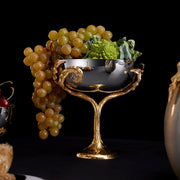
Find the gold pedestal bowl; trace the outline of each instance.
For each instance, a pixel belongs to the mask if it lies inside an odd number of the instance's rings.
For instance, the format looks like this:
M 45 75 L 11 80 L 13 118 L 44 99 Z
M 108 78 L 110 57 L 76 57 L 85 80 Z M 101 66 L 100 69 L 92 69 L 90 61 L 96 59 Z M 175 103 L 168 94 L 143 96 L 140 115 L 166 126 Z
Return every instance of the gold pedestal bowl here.
M 92 143 L 88 147 L 84 149 L 79 153 L 77 153 L 77 157 L 81 158 L 90 159 L 113 159 L 117 156 L 106 148 L 101 138 L 100 129 L 100 117 L 102 108 L 107 101 L 116 97 L 121 96 L 133 90 L 138 86 L 142 76 L 144 67 L 140 68 L 133 68 L 134 63 L 131 61 L 127 61 L 118 59 L 116 60 L 94 59 L 67 59 L 65 60 L 56 60 L 53 69 L 53 78 L 56 83 L 67 92 L 74 96 L 76 96 L 90 102 L 94 109 L 94 133 Z M 107 95 L 98 103 L 91 97 L 87 94 L 94 92 L 106 93 Z

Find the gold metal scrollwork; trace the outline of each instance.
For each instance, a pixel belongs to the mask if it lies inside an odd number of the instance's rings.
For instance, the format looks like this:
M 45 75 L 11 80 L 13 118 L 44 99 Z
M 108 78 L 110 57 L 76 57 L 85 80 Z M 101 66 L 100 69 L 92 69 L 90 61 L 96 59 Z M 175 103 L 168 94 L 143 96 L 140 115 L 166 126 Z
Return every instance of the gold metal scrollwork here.
M 3 127 L 1 127 L 0 130 L 0 135 L 2 135 L 6 133 L 6 129 Z
M 172 82 L 169 86 L 169 91 L 168 102 L 170 102 L 172 98 L 174 92 L 177 86 L 180 81 L 180 61 L 177 65 L 177 73 L 171 78 L 171 82 Z

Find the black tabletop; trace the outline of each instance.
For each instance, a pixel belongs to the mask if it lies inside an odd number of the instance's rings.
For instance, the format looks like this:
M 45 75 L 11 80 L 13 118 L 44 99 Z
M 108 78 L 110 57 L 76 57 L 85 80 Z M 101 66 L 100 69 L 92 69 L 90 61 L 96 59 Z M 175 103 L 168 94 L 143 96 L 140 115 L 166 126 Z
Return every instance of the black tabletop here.
M 163 142 L 159 141 L 126 140 L 116 139 L 103 139 L 104 142 L 110 149 L 118 154 L 117 159 L 107 160 L 90 160 L 80 159 L 76 157 L 76 153 L 78 152 L 91 143 L 91 138 L 65 137 L 60 136 L 59 137 L 53 138 L 43 141 L 34 137 L 21 137 L 11 138 L 9 142 L 13 147 L 14 151 L 14 157 L 10 172 L 16 174 L 23 174 L 35 176 L 48 180 L 111 180 L 173 180 L 177 180 L 177 179 L 172 170 L 168 160 Z

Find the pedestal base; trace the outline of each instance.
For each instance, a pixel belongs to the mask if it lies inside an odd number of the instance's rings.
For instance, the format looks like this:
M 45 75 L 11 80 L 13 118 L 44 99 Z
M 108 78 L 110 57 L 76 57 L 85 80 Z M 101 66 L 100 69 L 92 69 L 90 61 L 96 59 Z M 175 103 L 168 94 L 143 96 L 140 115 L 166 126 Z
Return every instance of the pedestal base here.
M 93 146 L 89 145 L 91 146 L 89 146 L 86 148 L 81 151 L 83 152 L 77 153 L 76 157 L 77 156 L 78 158 L 89 159 L 94 159 L 103 160 L 114 159 L 118 156 L 117 155 L 116 153 L 113 153 L 104 146 L 100 149 L 98 150 L 93 148 Z

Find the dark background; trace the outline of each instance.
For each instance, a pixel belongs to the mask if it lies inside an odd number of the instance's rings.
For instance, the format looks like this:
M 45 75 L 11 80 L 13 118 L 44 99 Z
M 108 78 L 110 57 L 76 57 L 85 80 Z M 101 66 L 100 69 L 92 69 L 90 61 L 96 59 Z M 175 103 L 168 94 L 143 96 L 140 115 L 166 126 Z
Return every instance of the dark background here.
M 40 4 L 31 1 L 18 4 L 11 4 L 12 9 L 5 2 L 3 13 L 1 10 L 1 54 L 0 77 L 0 82 L 10 80 L 14 82 L 15 94 L 11 102 L 15 104 L 13 115 L 12 124 L 9 128 L 8 136 L 22 136 L 27 135 L 38 136 L 37 123 L 36 125 L 35 114 L 40 110 L 36 110 L 31 100 L 33 89 L 32 83 L 34 79 L 31 75 L 29 68 L 23 64 L 23 50 L 28 46 L 33 47 L 39 44 L 44 46 L 48 38 L 48 32 L 53 29 L 56 30 L 65 27 L 69 30 L 76 30 L 81 27 L 85 27 L 91 24 L 98 25 L 102 25 L 108 30 L 113 32 L 113 40 L 117 40 L 125 36 L 129 39 L 134 39 L 136 43 L 135 49 L 140 51 L 144 54 L 136 62 L 145 64 L 145 70 L 140 84 L 136 90 L 124 96 L 111 100 L 103 107 L 101 119 L 101 133 L 103 138 L 139 139 L 148 140 L 163 140 L 164 115 L 168 96 L 168 88 L 170 83 L 170 79 L 176 72 L 176 65 L 180 58 L 179 41 L 180 43 L 180 28 L 178 22 L 179 16 L 176 4 L 165 3 L 161 4 L 144 2 L 144 4 L 136 2 L 124 2 L 112 1 L 99 3 L 91 1 L 77 3 L 73 1 L 68 4 L 59 1 L 59 3 L 53 1 Z M 90 103 L 67 94 L 66 99 L 62 102 L 63 110 L 62 112 L 66 118 L 61 131 L 60 136 L 73 136 L 92 137 L 93 129 L 93 109 Z

